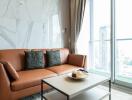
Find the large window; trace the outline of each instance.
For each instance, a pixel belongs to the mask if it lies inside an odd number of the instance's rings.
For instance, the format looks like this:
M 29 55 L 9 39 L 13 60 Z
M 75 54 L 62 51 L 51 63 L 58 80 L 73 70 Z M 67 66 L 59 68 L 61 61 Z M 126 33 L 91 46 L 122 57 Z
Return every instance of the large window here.
M 83 51 L 87 52 L 88 60 L 89 71 L 105 75 L 110 75 L 110 71 L 114 82 L 117 82 L 123 85 L 130 86 L 131 88 L 132 80 L 132 14 L 131 10 L 132 8 L 131 3 L 132 5 L 132 0 L 87 0 L 87 4 L 86 7 L 87 9 L 84 17 L 84 21 L 80 37 L 79 36 L 78 48 L 84 48 L 82 49 L 78 49 L 82 52 Z M 86 41 L 84 42 L 80 42 L 81 40 Z M 82 43 L 86 43 L 83 46 Z M 111 1 L 113 1 L 112 3 L 111 5 Z
M 115 54 L 116 58 L 116 79 L 118 80 L 125 81 L 129 83 L 132 83 L 132 12 L 129 10 L 132 9 L 132 0 L 116 0 L 115 5 L 115 30 L 116 40 L 115 42 L 116 46 L 115 50 L 116 56 Z

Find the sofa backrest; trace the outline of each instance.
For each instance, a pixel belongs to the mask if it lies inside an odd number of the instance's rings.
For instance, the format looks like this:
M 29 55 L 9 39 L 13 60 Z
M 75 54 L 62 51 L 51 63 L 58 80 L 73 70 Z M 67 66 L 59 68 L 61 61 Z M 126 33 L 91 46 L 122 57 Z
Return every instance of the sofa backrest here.
M 8 49 L 6 50 L 0 50 L 0 61 L 6 61 L 11 63 L 12 65 L 16 70 L 17 71 L 23 70 L 23 69 L 25 66 L 25 55 L 24 51 L 29 50 L 27 49 Z M 61 62 L 62 64 L 67 63 L 68 56 L 69 54 L 69 50 L 66 48 L 56 48 L 58 49 L 36 49 L 38 50 L 42 50 L 44 53 L 45 55 L 46 51 L 47 50 L 60 50 L 60 54 Z

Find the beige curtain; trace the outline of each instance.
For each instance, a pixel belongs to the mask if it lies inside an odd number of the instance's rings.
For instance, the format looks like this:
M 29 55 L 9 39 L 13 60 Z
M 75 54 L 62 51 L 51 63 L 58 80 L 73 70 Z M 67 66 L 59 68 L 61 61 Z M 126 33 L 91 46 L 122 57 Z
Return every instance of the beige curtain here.
M 70 11 L 71 15 L 71 33 L 70 44 L 70 48 L 72 53 L 76 53 L 77 50 L 76 47 L 77 40 L 79 36 L 83 20 L 85 8 L 86 0 L 70 0 L 71 8 L 70 7 L 71 13 Z

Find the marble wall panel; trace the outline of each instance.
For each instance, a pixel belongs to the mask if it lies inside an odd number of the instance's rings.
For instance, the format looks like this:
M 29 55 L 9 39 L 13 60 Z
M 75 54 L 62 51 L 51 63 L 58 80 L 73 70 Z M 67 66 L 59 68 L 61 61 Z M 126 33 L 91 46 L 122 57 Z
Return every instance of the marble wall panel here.
M 61 39 L 63 34 L 67 34 L 70 32 L 65 32 L 64 29 L 69 26 L 69 11 L 67 7 L 68 6 L 61 6 L 66 4 L 69 5 L 69 0 L 62 0 L 60 4 L 60 0 L 0 0 L 0 49 L 4 49 L 21 48 L 46 48 L 59 47 L 63 47 Z M 53 16 L 58 16 L 58 19 L 54 19 L 56 18 Z

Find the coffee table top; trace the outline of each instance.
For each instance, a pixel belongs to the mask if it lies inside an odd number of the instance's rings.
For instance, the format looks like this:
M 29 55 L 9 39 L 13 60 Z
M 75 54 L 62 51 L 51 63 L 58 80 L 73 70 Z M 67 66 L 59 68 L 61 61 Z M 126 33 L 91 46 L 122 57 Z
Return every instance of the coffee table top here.
M 82 80 L 74 80 L 69 78 L 68 75 L 69 74 L 66 74 L 62 75 L 49 78 L 43 79 L 43 83 L 44 82 L 50 86 L 56 89 L 57 90 L 58 90 L 67 95 L 71 97 L 73 97 L 77 95 L 86 90 L 90 89 L 107 81 L 111 79 L 110 78 L 98 75 L 92 73 L 88 73 L 88 77 L 86 79 Z

